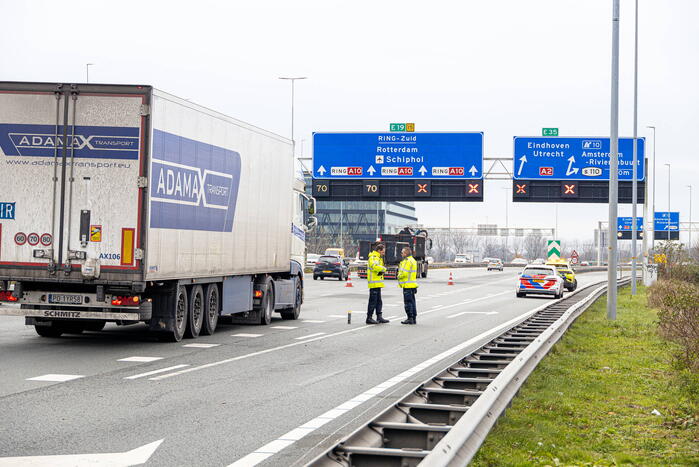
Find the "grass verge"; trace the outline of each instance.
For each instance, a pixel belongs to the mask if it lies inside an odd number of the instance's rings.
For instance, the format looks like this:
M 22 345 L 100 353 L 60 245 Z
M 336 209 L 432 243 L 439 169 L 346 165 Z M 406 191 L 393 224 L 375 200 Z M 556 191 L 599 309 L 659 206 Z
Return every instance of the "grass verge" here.
M 632 297 L 628 286 L 619 292 L 617 322 L 606 321 L 606 298 L 602 297 L 576 321 L 563 338 L 530 376 L 509 408 L 488 437 L 473 462 L 474 466 L 572 465 L 598 466 L 628 465 L 649 466 L 660 465 L 699 466 L 699 376 L 677 366 L 672 357 L 679 347 L 657 336 L 657 311 L 647 307 L 645 287 L 639 287 L 637 295 Z

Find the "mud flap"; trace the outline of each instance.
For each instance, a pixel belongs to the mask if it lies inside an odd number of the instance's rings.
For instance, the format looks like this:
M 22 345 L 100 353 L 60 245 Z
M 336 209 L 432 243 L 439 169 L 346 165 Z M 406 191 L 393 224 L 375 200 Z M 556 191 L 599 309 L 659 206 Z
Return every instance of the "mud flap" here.
M 152 314 L 149 323 L 149 331 L 156 332 L 175 331 L 175 318 L 173 312 L 175 308 L 175 293 L 177 289 L 177 283 L 173 282 L 162 288 L 152 295 Z

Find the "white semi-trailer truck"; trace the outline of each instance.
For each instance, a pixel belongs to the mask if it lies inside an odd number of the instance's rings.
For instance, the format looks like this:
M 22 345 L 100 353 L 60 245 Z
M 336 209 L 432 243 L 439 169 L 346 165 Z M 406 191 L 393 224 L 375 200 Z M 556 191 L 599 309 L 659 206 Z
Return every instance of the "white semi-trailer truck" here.
M 16 302 L 20 307 L 0 307 L 0 315 L 23 315 L 41 336 L 50 337 L 101 329 L 107 321 L 125 325 L 144 321 L 161 339 L 174 341 L 214 332 L 220 316 L 231 316 L 238 321 L 269 324 L 275 311 L 286 319 L 297 319 L 303 299 L 303 273 L 306 231 L 315 225 L 315 201 L 305 194 L 303 178 L 296 169 L 290 140 L 147 86 L 0 82 L 0 300 Z

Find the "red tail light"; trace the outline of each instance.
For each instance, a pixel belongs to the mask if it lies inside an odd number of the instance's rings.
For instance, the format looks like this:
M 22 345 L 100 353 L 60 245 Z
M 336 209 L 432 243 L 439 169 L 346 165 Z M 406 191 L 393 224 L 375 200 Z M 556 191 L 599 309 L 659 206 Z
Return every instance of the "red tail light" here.
M 12 296 L 12 292 L 10 291 L 0 291 L 0 301 L 15 302 L 19 300 L 16 297 Z
M 263 291 L 261 290 L 255 290 L 253 294 L 253 297 L 256 298 L 261 298 L 263 295 Z
M 140 302 L 140 296 L 116 296 L 111 299 L 111 304 L 115 306 L 139 306 Z
M 341 264 L 340 262 L 335 262 L 337 263 L 333 263 L 333 265 L 338 266 L 342 265 Z

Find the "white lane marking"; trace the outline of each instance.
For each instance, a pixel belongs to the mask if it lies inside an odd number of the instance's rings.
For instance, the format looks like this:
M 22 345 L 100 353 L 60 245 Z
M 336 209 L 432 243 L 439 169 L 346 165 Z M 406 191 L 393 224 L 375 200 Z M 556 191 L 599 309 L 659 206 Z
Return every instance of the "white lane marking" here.
M 31 381 L 59 382 L 64 382 L 77 379 L 85 377 L 82 375 L 58 374 L 48 374 L 40 376 L 25 379 Z
M 133 357 L 129 357 L 116 360 L 118 361 L 127 362 L 150 362 L 159 360 L 163 358 L 164 357 L 149 357 L 135 356 L 131 356 Z
M 141 378 L 178 369 L 190 366 L 189 364 L 181 364 L 172 366 L 151 371 L 130 376 L 123 378 L 127 380 L 132 380 Z
M 388 316 L 384 319 L 393 319 L 397 317 L 397 315 L 391 315 L 393 316 Z
M 239 333 L 231 335 L 233 337 L 242 337 L 255 338 L 259 337 L 264 336 L 264 334 L 260 334 L 244 333 Z
M 384 307 L 394 307 L 399 306 L 401 305 L 395 304 L 383 304 Z
M 249 358 L 260 355 L 282 350 L 304 344 L 307 344 L 308 342 L 321 340 L 349 333 L 358 331 L 372 327 L 372 324 L 320 336 L 309 339 L 259 351 L 206 364 L 154 377 L 149 380 L 160 380 L 190 372 L 205 369 L 232 362 Z
M 324 323 L 327 321 L 321 320 L 302 320 L 302 322 L 307 323 Z
M 364 402 L 386 391 L 420 372 L 465 349 L 498 335 L 504 330 L 521 321 L 523 317 L 533 314 L 544 306 L 542 306 L 524 313 L 488 331 L 482 333 L 443 352 L 419 364 L 368 390 L 309 421 L 284 435 L 229 465 L 229 467 L 252 467 L 275 454 L 326 424 Z M 286 438 L 288 434 L 294 435 Z M 279 444 L 274 441 L 281 441 Z
M 467 304 L 473 303 L 491 298 L 497 296 L 507 294 L 512 292 L 506 291 L 496 294 L 490 295 L 483 297 L 457 303 L 449 305 L 442 306 L 439 308 L 435 308 L 425 312 L 420 313 L 418 310 L 418 314 L 423 316 L 434 312 Z
M 183 347 L 188 348 L 210 348 L 218 346 L 222 345 L 221 344 L 217 344 L 197 343 L 193 343 L 189 344 L 184 344 Z
M 464 311 L 462 312 L 447 316 L 448 319 L 458 317 L 467 314 L 477 314 L 490 315 L 499 314 L 496 312 L 488 312 L 468 311 Z
M 346 318 L 347 316 L 348 315 L 331 314 L 332 315 L 327 315 L 327 317 L 338 318 Z
M 283 326 L 279 325 L 281 326 L 271 326 L 272 329 L 276 329 L 289 330 L 297 329 L 299 327 L 293 326 Z
M 44 466 L 59 467 L 82 466 L 122 466 L 141 465 L 146 463 L 164 440 L 162 439 L 125 452 L 66 455 L 32 456 L 20 457 L 10 457 L 0 458 L 0 466 L 5 467 L 40 467 Z
M 294 338 L 297 340 L 301 340 L 306 339 L 326 334 L 323 332 L 318 332 L 320 333 L 316 333 L 304 336 Z

